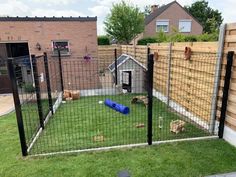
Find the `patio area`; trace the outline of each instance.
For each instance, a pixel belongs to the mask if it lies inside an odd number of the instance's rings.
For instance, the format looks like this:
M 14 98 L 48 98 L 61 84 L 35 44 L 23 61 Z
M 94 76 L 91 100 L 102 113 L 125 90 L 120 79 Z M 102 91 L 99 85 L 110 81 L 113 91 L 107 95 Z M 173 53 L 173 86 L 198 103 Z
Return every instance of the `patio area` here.
M 2 116 L 11 112 L 14 110 L 14 103 L 12 94 L 0 94 L 0 116 Z

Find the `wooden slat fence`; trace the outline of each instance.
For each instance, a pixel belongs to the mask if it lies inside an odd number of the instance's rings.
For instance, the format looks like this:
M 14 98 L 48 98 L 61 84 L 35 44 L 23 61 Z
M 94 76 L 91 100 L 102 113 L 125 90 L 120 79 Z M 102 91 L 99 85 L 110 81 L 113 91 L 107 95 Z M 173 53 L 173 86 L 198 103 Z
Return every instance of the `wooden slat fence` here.
M 98 48 L 98 52 L 99 66 L 99 70 L 102 71 L 105 69 L 107 69 L 108 66 L 113 62 L 115 57 L 114 50 L 117 49 L 117 54 L 118 56 L 121 55 L 121 47 L 117 45 L 110 45 L 108 46 L 99 46 Z
M 236 54 L 236 23 L 231 23 L 233 24 L 228 24 L 226 25 L 224 49 L 224 54 L 222 64 L 221 78 L 219 92 L 217 110 L 217 115 L 218 119 L 219 119 L 221 107 L 221 103 L 222 99 L 224 82 L 225 70 L 227 60 L 226 59 L 228 50 L 229 51 L 234 51 Z M 234 59 L 232 73 L 231 81 L 230 86 L 229 94 L 227 111 L 226 116 L 226 125 L 232 129 L 236 131 L 236 56 L 235 54 Z

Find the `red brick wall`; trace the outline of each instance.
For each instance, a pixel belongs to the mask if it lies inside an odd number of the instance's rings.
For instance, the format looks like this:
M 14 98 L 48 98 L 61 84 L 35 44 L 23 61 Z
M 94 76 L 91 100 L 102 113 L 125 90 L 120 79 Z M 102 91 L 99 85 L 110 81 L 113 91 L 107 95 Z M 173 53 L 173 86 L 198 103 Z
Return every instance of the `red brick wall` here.
M 93 69 L 86 72 L 87 75 L 86 78 L 92 78 L 92 82 L 90 79 L 87 83 L 83 78 L 85 73 L 79 72 L 75 72 L 72 76 L 67 74 L 72 72 L 65 70 L 65 66 L 63 75 L 65 79 L 64 80 L 65 89 L 68 89 L 68 82 L 75 82 L 71 85 L 75 85 L 70 89 L 89 89 L 98 88 L 100 84 L 98 83 L 99 79 L 96 73 L 98 73 L 97 60 L 98 56 L 97 47 L 97 28 L 96 21 L 5 21 L 0 21 L 0 43 L 19 42 L 28 42 L 30 54 L 40 55 L 44 52 L 48 53 L 48 59 L 56 58 L 52 54 L 52 40 L 68 40 L 70 48 L 70 56 L 62 56 L 62 63 L 66 63 L 63 61 L 67 61 L 70 63 L 70 67 L 73 69 L 73 64 L 82 65 L 80 66 L 74 66 L 78 68 L 84 67 L 89 69 L 91 64 Z M 92 57 L 92 61 L 88 63 L 84 63 L 83 58 L 86 54 L 90 54 Z M 36 43 L 40 43 L 42 49 L 39 51 L 36 47 Z M 74 60 L 79 60 L 80 62 L 75 63 Z M 53 73 L 58 72 L 56 71 L 52 71 Z
M 12 21 L 6 22 L 0 21 L 0 43 L 9 42 L 16 42 L 14 41 L 22 42 L 26 41 L 29 45 L 29 49 L 31 54 L 40 54 L 45 51 L 51 54 L 52 50 L 51 43 L 52 40 L 69 40 L 71 52 L 71 57 L 80 57 L 84 56 L 86 52 L 85 49 L 87 47 L 89 53 L 95 58 L 97 58 L 97 27 L 95 21 L 87 21 L 83 22 L 77 21 Z M 37 51 L 36 46 L 37 42 L 41 45 L 42 49 L 41 51 Z
M 147 25 L 145 27 L 144 37 L 151 36 L 155 36 L 156 34 L 156 21 L 159 20 L 168 19 L 169 21 L 169 33 L 166 34 L 168 34 L 172 32 L 172 27 L 175 27 L 177 30 L 179 27 L 179 20 L 182 19 L 191 19 L 192 21 L 192 26 L 191 33 L 182 33 L 185 34 L 202 34 L 202 27 L 198 22 L 194 20 L 192 16 L 191 16 L 185 11 L 176 3 L 173 4 L 161 14 L 157 17 L 151 22 Z

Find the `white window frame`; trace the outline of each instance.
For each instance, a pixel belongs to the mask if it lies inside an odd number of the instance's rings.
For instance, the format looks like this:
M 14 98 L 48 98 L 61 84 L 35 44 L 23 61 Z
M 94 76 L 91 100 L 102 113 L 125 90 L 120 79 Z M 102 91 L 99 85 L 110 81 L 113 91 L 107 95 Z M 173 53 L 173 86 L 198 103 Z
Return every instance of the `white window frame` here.
M 186 33 L 191 33 L 192 29 L 192 20 L 190 19 L 183 19 L 179 20 L 179 32 Z M 181 22 L 190 22 L 190 26 L 189 29 L 185 29 L 181 28 L 182 26 L 181 27 Z
M 52 53 L 55 55 L 57 55 L 57 53 L 55 53 L 54 46 L 54 42 L 67 42 L 68 46 L 68 52 L 67 53 L 63 53 L 60 55 L 70 55 L 70 45 L 69 40 L 53 40 L 51 41 L 52 47 Z
M 156 23 L 156 32 L 161 32 L 158 30 L 158 26 L 162 26 L 157 24 L 160 22 L 161 23 L 167 22 L 168 23 L 167 28 L 167 30 L 162 32 L 168 33 L 169 31 L 169 19 L 163 19 L 161 20 L 157 20 Z M 163 24 L 163 26 L 164 26 L 164 25 Z

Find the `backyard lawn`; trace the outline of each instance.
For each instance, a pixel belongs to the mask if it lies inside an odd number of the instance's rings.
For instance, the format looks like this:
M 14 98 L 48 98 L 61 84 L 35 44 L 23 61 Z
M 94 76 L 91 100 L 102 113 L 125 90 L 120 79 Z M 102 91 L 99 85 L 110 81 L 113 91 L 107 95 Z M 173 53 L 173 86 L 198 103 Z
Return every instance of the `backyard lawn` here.
M 15 117 L 14 113 L 0 118 L 0 147 L 1 151 L 0 156 L 0 176 L 3 177 L 19 177 L 28 176 L 32 177 L 37 176 L 41 177 L 46 176 L 67 176 L 96 177 L 100 176 L 109 177 L 115 177 L 120 170 L 128 170 L 133 177 L 146 176 L 150 177 L 155 176 L 162 177 L 196 177 L 219 173 L 223 173 L 227 172 L 236 171 L 236 149 L 222 140 L 209 140 L 190 142 L 185 142 L 157 145 L 149 147 L 115 150 L 104 152 L 84 153 L 80 154 L 35 158 L 30 157 L 24 158 L 21 157 L 21 153 Z
M 78 100 L 72 101 L 68 101 L 64 104 L 61 104 L 59 108 L 56 112 L 50 119 L 44 130 L 35 144 L 32 149 L 31 154 L 65 151 L 99 147 L 131 144 L 142 143 L 146 143 L 147 137 L 147 109 L 143 103 L 135 104 L 131 104 L 132 98 L 138 95 L 132 94 L 128 94 L 124 95 L 92 96 L 82 97 Z M 185 130 L 177 134 L 170 132 L 170 123 L 172 120 L 183 119 L 180 115 L 172 111 L 163 103 L 154 97 L 153 102 L 153 141 L 206 136 L 210 135 L 197 126 L 186 121 Z M 99 104 L 100 101 L 103 101 L 107 98 L 111 99 L 118 103 L 128 106 L 131 112 L 127 115 L 122 114 L 104 105 L 103 103 Z M 163 120 L 160 126 L 159 118 L 161 116 Z M 145 126 L 138 128 L 136 126 L 142 124 Z M 31 123 L 26 126 L 31 126 Z M 96 138 L 99 140 L 94 140 Z

